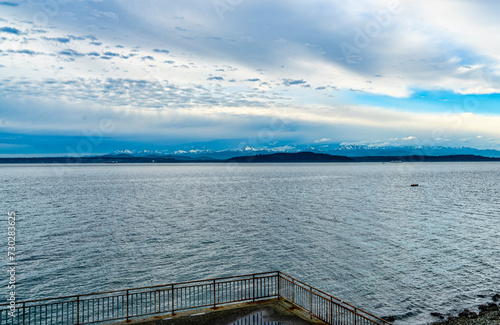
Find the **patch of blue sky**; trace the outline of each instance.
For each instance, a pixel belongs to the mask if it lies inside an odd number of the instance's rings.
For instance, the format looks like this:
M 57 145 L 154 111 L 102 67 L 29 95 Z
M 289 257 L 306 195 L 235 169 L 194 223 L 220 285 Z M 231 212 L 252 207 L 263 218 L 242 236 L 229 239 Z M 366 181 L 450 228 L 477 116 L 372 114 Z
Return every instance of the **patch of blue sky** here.
M 439 90 L 414 90 L 411 96 L 404 98 L 400 98 L 361 92 L 351 92 L 350 95 L 346 95 L 353 104 L 373 106 L 412 112 L 460 113 L 467 112 L 481 114 L 492 114 L 499 115 L 500 99 L 500 94 L 463 95 L 452 91 Z
M 109 153 L 116 150 L 135 149 L 153 149 L 159 147 L 159 143 L 151 143 L 148 138 L 142 142 L 137 142 L 134 137 L 120 138 L 98 137 L 66 134 L 19 134 L 7 132 L 0 132 L 0 157 L 11 155 L 21 156 L 25 155 L 48 156 L 54 154 L 58 156 L 80 156 Z

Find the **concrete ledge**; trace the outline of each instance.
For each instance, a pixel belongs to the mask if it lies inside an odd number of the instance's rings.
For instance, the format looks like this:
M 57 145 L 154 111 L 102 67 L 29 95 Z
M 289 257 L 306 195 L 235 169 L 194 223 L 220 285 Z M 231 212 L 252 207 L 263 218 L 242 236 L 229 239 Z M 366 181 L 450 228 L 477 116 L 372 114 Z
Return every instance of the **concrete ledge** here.
M 264 300 L 253 302 L 248 302 L 219 306 L 216 308 L 205 308 L 179 312 L 172 315 L 160 315 L 141 319 L 137 319 L 127 322 L 123 321 L 121 322 L 111 323 L 117 325 L 130 324 L 153 325 L 188 325 L 192 324 L 221 325 L 229 325 L 240 320 L 252 320 L 252 323 L 269 322 L 279 321 L 284 325 L 297 325 L 320 324 L 325 325 L 327 324 L 315 318 L 310 318 L 309 314 L 301 309 L 294 306 L 289 302 L 281 298 L 276 298 L 272 299 Z

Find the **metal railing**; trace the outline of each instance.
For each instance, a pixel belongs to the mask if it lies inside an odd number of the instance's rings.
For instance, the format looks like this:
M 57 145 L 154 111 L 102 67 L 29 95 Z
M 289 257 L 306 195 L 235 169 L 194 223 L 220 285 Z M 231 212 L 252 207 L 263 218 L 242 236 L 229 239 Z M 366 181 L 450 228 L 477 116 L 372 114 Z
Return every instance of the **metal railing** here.
M 331 325 L 381 325 L 385 324 L 390 325 L 389 322 L 329 294 L 304 283 L 279 271 L 279 296 L 287 301 L 309 313 L 311 317 L 313 316 Z
M 390 323 L 373 315 L 278 271 L 238 276 L 209 279 L 130 289 L 45 299 L 16 302 L 14 312 L 9 304 L 0 304 L 0 324 L 11 325 L 92 324 L 123 320 L 127 321 L 138 318 L 159 315 L 174 315 L 176 312 L 209 307 L 216 308 L 220 306 L 242 302 L 248 302 L 274 298 L 282 298 L 329 324 L 356 325 L 381 325 Z

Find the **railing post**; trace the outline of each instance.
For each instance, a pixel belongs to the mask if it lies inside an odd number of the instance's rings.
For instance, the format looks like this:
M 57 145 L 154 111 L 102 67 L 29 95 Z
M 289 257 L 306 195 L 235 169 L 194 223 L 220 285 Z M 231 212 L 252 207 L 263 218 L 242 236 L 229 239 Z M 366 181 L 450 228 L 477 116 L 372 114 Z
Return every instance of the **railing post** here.
M 255 302 L 255 295 L 256 297 L 255 292 L 255 274 L 253 274 L 252 276 L 252 280 L 253 296 L 253 302 Z
M 333 324 L 333 299 L 334 298 L 330 297 L 330 324 Z
M 126 290 L 126 320 L 128 323 L 129 319 L 129 290 Z
M 214 291 L 213 295 L 214 307 L 213 307 L 215 310 L 216 306 L 216 281 L 214 278 L 213 283 Z
M 310 285 L 310 291 L 309 289 L 310 295 L 310 312 L 309 310 L 310 315 L 310 319 L 312 319 L 312 288 Z
M 174 315 L 174 284 L 172 284 L 171 287 L 171 303 L 172 315 Z
M 281 278 L 280 271 L 278 271 L 277 274 L 277 279 L 278 283 L 277 281 L 278 298 L 282 297 L 281 296 Z
M 25 302 L 23 302 L 23 325 L 25 324 Z
M 354 325 L 357 325 L 357 310 L 355 306 L 354 309 Z
M 295 303 L 295 287 L 294 278 L 292 278 L 292 303 L 296 304 Z
M 77 319 L 76 324 L 79 325 L 80 323 L 79 312 L 80 298 L 81 297 L 77 296 L 77 311 L 76 316 L 77 314 Z

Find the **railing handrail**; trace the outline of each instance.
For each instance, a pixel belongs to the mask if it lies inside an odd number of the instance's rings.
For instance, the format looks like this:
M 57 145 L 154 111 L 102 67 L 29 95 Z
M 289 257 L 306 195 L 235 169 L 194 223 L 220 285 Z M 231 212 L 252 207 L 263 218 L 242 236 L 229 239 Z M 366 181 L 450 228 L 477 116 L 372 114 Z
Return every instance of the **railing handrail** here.
M 180 285 L 200 283 L 201 282 L 210 282 L 231 279 L 247 278 L 248 277 L 264 275 L 273 275 L 278 276 L 280 272 L 278 271 L 272 271 L 268 272 L 262 272 L 253 274 L 249 274 L 233 276 L 222 277 L 188 281 L 179 282 L 175 282 L 166 284 L 150 286 L 139 287 L 127 289 L 123 289 L 107 291 L 64 296 L 58 297 L 45 298 L 34 300 L 25 300 L 16 302 L 16 304 L 31 303 L 44 301 L 59 300 L 81 297 L 106 294 L 123 292 L 139 290 L 152 289 L 163 287 L 180 286 Z M 0 304 L 0 306 L 8 306 L 10 303 L 3 303 L 5 304 Z M 163 289 L 166 291 L 170 290 L 170 288 Z
M 381 324 L 390 325 L 389 322 L 362 309 L 354 306 L 324 291 L 318 289 L 280 271 L 258 273 L 189 281 L 150 286 L 66 296 L 22 301 L 16 301 L 15 306 L 22 306 L 22 316 L 24 325 L 25 308 L 35 308 L 35 316 L 37 308 L 45 307 L 49 306 L 52 313 L 52 306 L 61 304 L 64 311 L 64 304 L 71 304 L 72 313 L 76 311 L 77 324 L 85 323 L 85 314 L 80 322 L 80 305 L 83 305 L 82 314 L 85 309 L 85 303 L 87 302 L 87 314 L 90 302 L 92 302 L 92 309 L 96 300 L 99 304 L 100 299 L 120 299 L 123 305 L 126 296 L 126 300 L 126 315 L 118 313 L 109 318 L 109 300 L 108 300 L 108 318 L 99 320 L 100 310 L 98 306 L 97 322 L 124 319 L 129 320 L 136 317 L 169 312 L 173 315 L 174 311 L 194 309 L 210 306 L 214 307 L 245 301 L 253 301 L 272 298 L 282 298 L 307 312 L 312 316 L 325 317 L 314 313 L 322 314 L 321 308 L 313 311 L 313 294 L 318 299 L 324 299 L 332 306 L 336 306 L 346 312 L 366 320 L 373 324 Z M 155 300 L 155 309 L 146 310 L 129 314 L 129 302 L 134 305 L 130 308 L 138 308 L 133 301 L 137 299 L 138 295 L 149 295 L 150 299 L 152 292 Z M 202 300 L 191 304 L 190 300 L 182 296 L 188 291 L 201 287 L 206 288 L 212 297 L 207 300 Z M 243 282 L 238 285 L 250 291 L 242 296 L 232 296 L 219 298 L 221 288 L 238 282 Z M 304 304 L 299 297 L 294 296 L 296 288 L 308 291 L 309 302 Z M 170 301 L 171 309 L 162 309 L 160 305 L 162 294 L 164 304 Z M 4 306 L 12 306 L 11 303 L 0 304 L 0 315 L 8 309 Z M 165 300 L 165 292 L 171 291 L 171 300 Z M 292 296 L 288 297 L 286 291 L 292 288 Z M 174 296 L 178 296 L 175 300 L 180 305 L 174 306 Z M 158 309 L 156 309 L 156 297 L 158 297 Z M 320 300 L 316 300 L 316 309 L 318 305 Z M 120 300 L 115 300 L 118 307 Z M 73 304 L 77 302 L 76 309 Z M 93 317 L 91 322 L 96 322 Z M 330 311 L 330 317 L 334 317 Z M 107 309 L 102 309 L 103 313 Z

